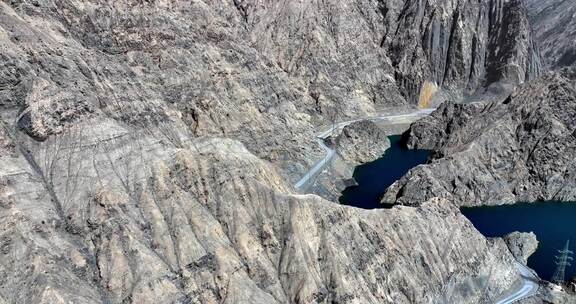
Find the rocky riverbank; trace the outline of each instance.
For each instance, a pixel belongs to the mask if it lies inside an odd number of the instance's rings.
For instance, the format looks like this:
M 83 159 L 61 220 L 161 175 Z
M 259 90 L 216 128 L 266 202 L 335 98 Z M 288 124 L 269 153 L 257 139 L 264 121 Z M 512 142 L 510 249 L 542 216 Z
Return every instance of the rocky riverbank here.
M 512 203 L 519 201 L 574 201 L 576 197 L 576 168 L 573 161 L 576 156 L 576 138 L 574 132 L 576 125 L 576 96 L 575 83 L 571 70 L 566 70 L 561 73 L 550 73 L 517 89 L 512 95 L 502 102 L 494 102 L 486 104 L 463 104 L 445 103 L 431 115 L 413 124 L 405 134 L 409 147 L 435 150 L 435 156 L 430 164 L 418 166 L 391 187 L 382 201 L 389 203 L 413 204 L 431 197 L 443 197 L 460 205 L 467 206 Z

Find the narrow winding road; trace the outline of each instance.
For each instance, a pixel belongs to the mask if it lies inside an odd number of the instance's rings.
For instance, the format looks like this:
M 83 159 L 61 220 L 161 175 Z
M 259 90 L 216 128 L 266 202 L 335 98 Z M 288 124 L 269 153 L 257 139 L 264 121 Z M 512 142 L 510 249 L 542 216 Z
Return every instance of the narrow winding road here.
M 413 112 L 402 114 L 368 117 L 341 122 L 317 134 L 316 139 L 318 143 L 326 152 L 325 156 L 320 160 L 294 185 L 296 189 L 301 190 L 315 177 L 321 172 L 335 155 L 335 150 L 329 147 L 325 144 L 324 140 L 335 131 L 339 131 L 346 126 L 352 123 L 363 120 L 378 121 L 386 121 L 390 123 L 396 123 L 403 119 L 408 120 L 405 122 L 412 122 L 433 112 L 436 109 L 421 109 Z M 516 263 L 523 282 L 513 289 L 506 292 L 501 299 L 497 300 L 496 304 L 510 304 L 537 294 L 539 287 L 539 279 L 533 270 L 522 264 Z
M 522 264 L 517 263 L 517 267 L 522 279 L 522 284 L 515 290 L 510 290 L 508 295 L 503 295 L 503 298 L 495 302 L 497 304 L 510 304 L 535 295 L 538 293 L 539 285 L 540 280 L 533 270 Z
M 325 139 L 335 131 L 338 131 L 348 125 L 362 120 L 379 121 L 387 121 L 391 123 L 401 121 L 399 120 L 406 119 L 408 123 L 414 121 L 417 119 L 423 117 L 431 113 L 436 109 L 424 109 L 402 114 L 369 117 L 345 121 L 334 125 L 326 130 L 321 132 L 316 135 L 317 142 L 326 152 L 325 156 L 320 160 L 294 185 L 296 189 L 301 190 L 306 185 L 325 168 L 335 154 L 335 150 L 327 146 L 324 142 Z

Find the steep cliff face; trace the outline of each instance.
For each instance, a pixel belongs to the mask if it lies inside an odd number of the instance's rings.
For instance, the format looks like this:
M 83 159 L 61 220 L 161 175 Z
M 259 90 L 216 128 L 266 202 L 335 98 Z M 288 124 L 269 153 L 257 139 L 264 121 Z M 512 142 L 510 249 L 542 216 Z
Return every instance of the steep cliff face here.
M 424 84 L 441 88 L 443 94 L 439 94 L 439 101 L 447 98 L 459 100 L 491 85 L 501 87 L 502 82 L 516 84 L 532 79 L 540 73 L 540 58 L 531 36 L 531 30 L 521 1 L 458 1 L 446 0 L 444 1 L 406 1 L 403 6 L 383 3 L 383 7 L 387 14 L 387 20 L 392 25 L 383 37 L 382 45 L 386 46 L 396 69 L 396 78 L 403 90 L 410 94 L 410 100 L 417 100 L 421 106 L 429 103 Z
M 574 42 L 576 39 L 576 7 L 573 1 L 567 0 L 525 0 L 528 12 L 534 28 L 535 38 L 539 45 L 542 53 L 542 56 L 546 64 L 553 68 L 557 68 L 565 66 L 570 66 L 576 64 L 576 48 Z
M 422 87 L 426 82 L 454 92 L 458 95 L 469 94 L 496 81 L 521 82 L 538 74 L 539 61 L 532 47 L 531 34 L 519 1 L 474 2 L 450 0 L 428 3 L 417 1 L 358 1 L 351 3 L 336 1 L 231 1 L 222 3 L 200 2 L 145 2 L 89 1 L 82 5 L 74 1 L 45 1 L 31 3 L 15 1 L 2 4 L 3 39 L 7 52 L 3 53 L 6 69 L 5 82 L 15 88 L 7 91 L 8 104 L 21 103 L 22 97 L 30 96 L 29 105 L 41 98 L 52 107 L 56 102 L 61 109 L 50 115 L 31 107 L 29 133 L 40 138 L 58 131 L 60 120 L 71 121 L 78 117 L 101 111 L 124 122 L 135 122 L 145 119 L 151 123 L 166 121 L 172 109 L 182 113 L 182 118 L 195 134 L 247 133 L 241 127 L 242 117 L 273 116 L 272 111 L 289 102 L 302 112 L 327 118 L 363 113 L 408 102 L 416 103 Z M 222 121 L 239 122 L 229 126 Z M 242 111 L 230 111 L 233 105 Z
M 516 84 L 536 77 L 540 71 L 540 58 L 532 38 L 530 25 L 522 2 L 518 0 L 465 1 L 461 0 L 422 1 L 413 0 L 374 1 L 361 0 L 352 2 L 332 1 L 306 1 L 302 2 L 286 1 L 238 1 L 254 44 L 261 50 L 275 58 L 287 73 L 301 76 L 311 84 L 311 94 L 322 104 L 322 99 L 343 100 L 349 107 L 354 105 L 351 100 L 365 106 L 373 102 L 376 106 L 396 104 L 403 100 L 425 106 L 436 104 L 448 97 L 459 99 L 481 91 L 492 84 L 502 82 Z M 421 95 L 428 89 L 435 93 Z
M 576 200 L 576 169 L 574 161 L 576 154 L 576 89 L 573 70 L 566 70 L 559 74 L 549 74 L 520 88 L 503 102 L 495 102 L 487 104 L 463 104 L 446 103 L 430 116 L 414 123 L 406 135 L 409 147 L 435 149 L 435 158 L 428 164 L 416 167 L 388 189 L 383 201 L 410 204 L 431 197 L 444 197 L 462 205 L 490 205 L 520 201 L 559 200 L 571 201 Z

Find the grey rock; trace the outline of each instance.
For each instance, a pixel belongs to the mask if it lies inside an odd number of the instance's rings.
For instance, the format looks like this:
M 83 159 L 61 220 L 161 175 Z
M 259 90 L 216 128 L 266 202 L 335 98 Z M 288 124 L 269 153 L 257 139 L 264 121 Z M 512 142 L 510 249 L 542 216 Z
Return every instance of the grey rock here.
M 574 43 L 576 39 L 576 18 L 574 18 L 576 11 L 576 7 L 573 1 L 569 0 L 525 0 L 530 19 L 533 26 L 535 39 L 538 43 L 545 63 L 552 68 L 575 65 L 576 63 L 576 47 Z
M 310 1 L 277 5 L 274 1 L 255 4 L 251 1 L 237 1 L 250 38 L 259 49 L 277 59 L 283 70 L 292 75 L 302 75 L 311 85 L 309 92 L 316 101 L 320 110 L 329 115 L 343 108 L 348 112 L 354 108 L 371 107 L 371 104 L 388 106 L 405 102 L 427 106 L 443 99 L 445 95 L 463 98 L 500 81 L 516 83 L 534 78 L 539 73 L 540 59 L 534 44 L 524 6 L 520 0 L 509 1 L 495 0 L 485 1 L 445 0 L 430 2 L 413 0 L 373 1 L 359 0 L 347 4 L 337 1 L 320 2 Z M 341 101 L 343 105 L 330 106 L 330 100 Z
M 519 1 L 493 1 L 477 3 L 461 0 L 443 0 L 429 5 L 415 0 L 375 1 L 359 0 L 349 4 L 336 1 L 275 2 L 229 1 L 217 4 L 210 2 L 140 2 L 90 1 L 83 5 L 70 1 L 35 0 L 3 2 L 1 15 L 3 51 L 0 104 L 20 113 L 17 119 L 22 130 L 38 140 L 44 140 L 78 121 L 92 117 L 104 117 L 137 128 L 162 129 L 168 140 L 179 140 L 191 136 L 220 136 L 238 139 L 259 156 L 281 166 L 286 177 L 294 181 L 324 152 L 313 141 L 312 126 L 347 117 L 357 117 L 407 103 L 426 107 L 444 99 L 443 94 L 462 95 L 471 94 L 495 83 L 524 81 L 538 74 L 539 58 L 532 48 L 532 39 L 526 23 L 526 15 Z
M 512 254 L 516 259 L 526 265 L 528 259 L 536 250 L 539 244 L 535 234 L 532 232 L 527 233 L 525 232 L 513 232 L 504 236 L 503 238 L 505 242 Z
M 531 29 L 522 2 L 518 0 L 508 1 L 495 0 L 489 1 L 447 1 L 430 2 L 406 1 L 403 6 L 395 2 L 383 4 L 383 9 L 387 12 L 386 20 L 399 20 L 385 34 L 381 43 L 387 47 L 393 64 L 397 69 L 395 77 L 410 100 L 417 100 L 421 106 L 438 103 L 447 99 L 459 100 L 485 90 L 490 90 L 494 87 L 503 87 L 503 83 L 512 83 L 517 84 L 535 78 L 540 72 L 540 57 L 531 35 Z
M 576 168 L 573 161 L 576 156 L 576 93 L 574 79 L 564 77 L 571 73 L 551 73 L 523 86 L 503 102 L 494 102 L 486 104 L 463 104 L 445 103 L 430 116 L 414 123 L 405 135 L 410 147 L 434 150 L 433 160 L 428 164 L 418 166 L 390 187 L 382 201 L 389 203 L 413 204 L 431 197 L 444 197 L 458 204 L 472 206 L 544 200 L 576 201 Z
M 367 120 L 357 121 L 343 128 L 342 132 L 336 139 L 336 144 L 335 149 L 340 157 L 347 162 L 357 165 L 374 160 L 383 155 L 386 149 L 390 148 L 390 143 L 384 130 L 379 127 L 376 123 Z

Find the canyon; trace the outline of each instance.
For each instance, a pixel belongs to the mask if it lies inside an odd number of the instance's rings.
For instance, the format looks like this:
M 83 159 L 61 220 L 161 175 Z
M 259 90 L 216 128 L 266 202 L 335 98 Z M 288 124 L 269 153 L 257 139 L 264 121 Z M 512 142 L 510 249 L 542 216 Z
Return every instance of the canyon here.
M 0 4 L 0 303 L 492 303 L 523 282 L 516 260 L 525 258 L 508 239 L 484 237 L 461 213 L 458 207 L 487 198 L 511 199 L 572 198 L 574 181 L 569 160 L 573 151 L 573 72 L 549 72 L 552 56 L 541 57 L 544 35 L 535 22 L 549 17 L 520 0 L 348 1 L 235 0 L 217 1 L 7 0 Z M 438 108 L 432 115 L 413 124 L 407 133 L 409 146 L 435 150 L 433 162 L 414 168 L 387 191 L 385 198 L 396 205 L 388 209 L 366 210 L 338 204 L 334 198 L 356 165 L 380 154 L 389 144 L 382 137 L 391 130 L 360 121 L 345 128 L 327 143 L 340 146 L 333 161 L 317 178 L 331 181 L 320 194 L 294 186 L 327 152 L 318 142 L 318 131 L 340 122 Z M 447 172 L 465 161 L 483 161 L 498 154 L 498 165 L 464 171 L 453 187 Z M 509 164 L 517 164 L 522 175 L 510 177 Z M 342 170 L 335 182 L 332 167 L 340 161 Z M 486 143 L 501 133 L 493 152 Z M 496 173 L 486 184 L 474 179 Z M 484 191 L 498 183 L 500 194 Z M 378 140 L 377 146 L 363 140 Z M 475 182 L 466 187 L 465 178 Z

